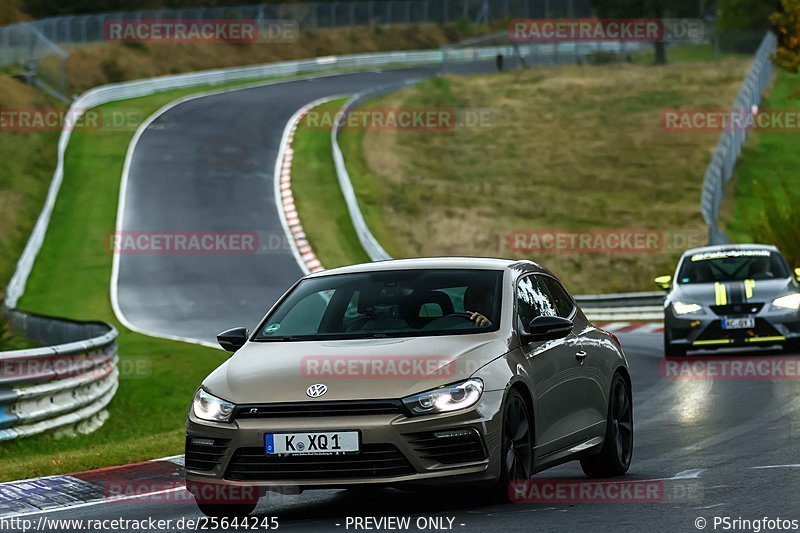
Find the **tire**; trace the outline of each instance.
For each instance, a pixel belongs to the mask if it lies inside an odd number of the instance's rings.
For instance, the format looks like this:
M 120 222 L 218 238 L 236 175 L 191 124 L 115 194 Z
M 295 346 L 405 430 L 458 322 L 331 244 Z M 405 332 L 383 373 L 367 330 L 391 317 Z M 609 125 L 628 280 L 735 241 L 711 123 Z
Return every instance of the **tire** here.
M 631 462 L 633 449 L 633 413 L 632 398 L 630 388 L 624 378 L 617 372 L 612 380 L 609 401 L 606 432 L 602 448 L 599 453 L 584 458 L 580 461 L 582 469 L 589 478 L 604 478 L 622 475 L 628 471 Z
M 666 331 L 665 330 L 664 337 L 664 358 L 677 357 L 683 357 L 687 355 L 687 348 L 683 346 L 674 345 L 669 342 Z
M 500 501 L 513 501 L 512 496 L 511 484 L 520 481 L 528 482 L 533 472 L 533 427 L 531 415 L 521 393 L 511 388 L 504 403 L 501 433 L 500 463 L 500 477 L 492 489 L 493 496 Z
M 224 504 L 214 503 L 215 504 L 208 503 L 196 502 L 197 506 L 201 513 L 208 517 L 227 517 L 229 518 L 244 517 L 250 514 L 257 506 L 257 502 L 245 503 L 228 503 Z

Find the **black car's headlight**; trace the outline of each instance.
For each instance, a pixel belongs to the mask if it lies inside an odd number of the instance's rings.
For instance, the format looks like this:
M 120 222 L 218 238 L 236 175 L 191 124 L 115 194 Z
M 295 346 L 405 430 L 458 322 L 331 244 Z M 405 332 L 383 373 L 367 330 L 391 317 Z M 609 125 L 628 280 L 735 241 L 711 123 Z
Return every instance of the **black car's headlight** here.
M 478 402 L 482 394 L 484 385 L 482 380 L 478 378 L 472 378 L 465 381 L 418 394 L 403 399 L 403 403 L 413 415 L 419 415 L 449 412 L 469 408 Z
M 676 315 L 693 314 L 698 314 L 703 312 L 703 308 L 701 305 L 694 303 L 689 303 L 678 301 L 672 302 L 672 308 Z
M 201 388 L 197 392 L 193 400 L 192 407 L 194 413 L 196 417 L 204 420 L 218 422 L 229 422 L 232 416 L 235 406 L 235 404 L 216 397 L 207 392 Z
M 800 293 L 792 293 L 787 295 L 782 296 L 773 300 L 772 305 L 774 307 L 781 308 L 779 309 L 793 310 L 797 311 L 800 307 Z

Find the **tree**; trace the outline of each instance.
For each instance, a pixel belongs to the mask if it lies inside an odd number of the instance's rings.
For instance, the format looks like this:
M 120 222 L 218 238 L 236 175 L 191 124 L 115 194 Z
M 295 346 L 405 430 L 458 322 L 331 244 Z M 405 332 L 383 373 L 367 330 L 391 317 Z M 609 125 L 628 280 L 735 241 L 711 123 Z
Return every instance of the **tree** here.
M 792 73 L 800 72 L 800 0 L 781 0 L 781 9 L 770 16 L 778 41 L 777 51 L 773 53 L 771 60 L 778 66 Z
M 769 29 L 769 19 L 770 15 L 773 11 L 778 1 L 762 0 L 719 0 L 716 24 L 718 29 L 725 31 L 740 31 L 759 30 L 764 31 Z
M 662 19 L 666 17 L 680 18 L 685 17 L 700 17 L 704 14 L 703 9 L 713 4 L 713 0 L 591 0 L 592 6 L 601 18 L 649 18 Z M 654 42 L 655 53 L 654 62 L 659 65 L 666 64 L 665 42 Z

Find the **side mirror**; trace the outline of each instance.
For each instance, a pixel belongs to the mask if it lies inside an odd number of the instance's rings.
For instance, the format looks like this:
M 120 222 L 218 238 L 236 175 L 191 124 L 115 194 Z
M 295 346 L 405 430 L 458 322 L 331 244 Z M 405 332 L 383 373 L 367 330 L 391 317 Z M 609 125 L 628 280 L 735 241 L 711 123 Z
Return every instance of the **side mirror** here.
M 217 340 L 221 347 L 227 351 L 231 352 L 235 352 L 239 349 L 246 343 L 249 336 L 249 331 L 243 327 L 232 328 L 217 335 Z
M 796 268 L 794 270 L 795 279 L 798 281 L 800 281 L 800 267 Z
M 669 275 L 665 275 L 654 278 L 654 281 L 658 286 L 664 290 L 670 290 L 671 288 L 672 277 Z
M 553 340 L 566 337 L 572 332 L 573 324 L 571 320 L 555 316 L 538 316 L 531 321 L 526 331 L 522 332 L 521 336 L 524 342 Z

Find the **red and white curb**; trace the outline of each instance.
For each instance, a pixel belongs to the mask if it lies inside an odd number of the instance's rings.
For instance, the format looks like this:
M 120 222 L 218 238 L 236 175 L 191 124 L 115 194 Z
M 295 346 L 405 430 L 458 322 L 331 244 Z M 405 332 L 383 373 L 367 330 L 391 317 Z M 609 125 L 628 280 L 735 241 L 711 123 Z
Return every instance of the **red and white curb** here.
M 0 518 L 15 517 L 55 512 L 95 505 L 135 501 L 144 505 L 159 503 L 171 503 L 182 504 L 193 503 L 194 497 L 185 489 L 183 456 L 170 457 L 126 465 L 108 467 L 65 475 L 57 475 L 0 483 Z
M 306 236 L 296 207 L 292 189 L 292 166 L 294 158 L 294 152 L 292 145 L 299 123 L 306 114 L 313 108 L 343 96 L 337 95 L 314 100 L 301 108 L 292 116 L 285 129 L 281 144 L 278 161 L 276 166 L 277 188 L 277 204 L 280 216 L 284 224 L 287 236 L 297 259 L 304 271 L 312 273 L 324 270 L 324 266 L 316 255 Z
M 663 322 L 634 322 L 616 321 L 614 322 L 597 322 L 596 326 L 607 331 L 615 333 L 658 334 L 662 334 L 664 330 Z

